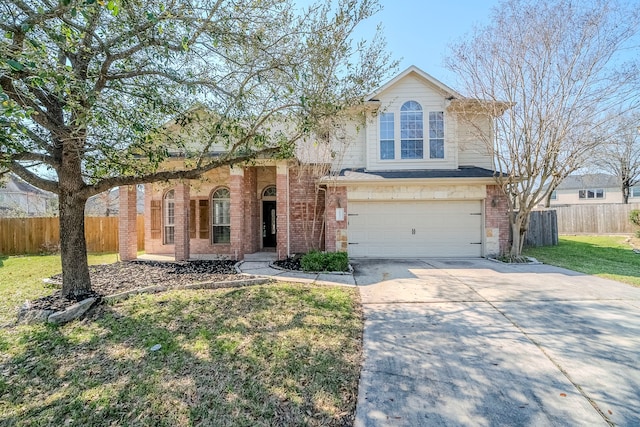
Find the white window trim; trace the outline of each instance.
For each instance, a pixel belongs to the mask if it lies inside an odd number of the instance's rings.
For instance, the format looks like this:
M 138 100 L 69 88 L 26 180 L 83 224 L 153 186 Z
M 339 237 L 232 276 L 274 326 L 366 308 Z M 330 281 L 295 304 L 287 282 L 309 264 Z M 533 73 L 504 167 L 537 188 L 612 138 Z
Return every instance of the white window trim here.
M 448 148 L 447 116 L 447 112 L 443 110 L 426 110 L 422 103 L 413 98 L 402 101 L 395 109 L 379 110 L 376 120 L 376 162 L 383 163 L 440 163 L 449 161 L 447 146 Z M 422 108 L 423 120 L 423 158 L 405 159 L 401 158 L 401 106 L 410 101 L 416 101 Z M 444 142 L 444 156 L 441 158 L 430 158 L 429 118 L 429 114 L 435 112 L 443 112 Z M 394 159 L 382 159 L 381 154 L 381 134 L 380 118 L 382 113 L 392 113 L 394 116 Z
M 215 227 L 228 227 L 230 234 L 231 222 L 231 211 L 230 200 L 231 202 L 230 192 L 229 188 L 225 187 L 218 187 L 212 192 L 210 197 L 211 203 L 211 229 L 210 244 L 215 245 L 227 245 L 231 242 L 215 242 Z M 229 204 L 229 223 L 216 223 L 216 200 L 227 200 Z M 214 197 L 216 193 L 223 189 L 229 191 L 229 198 L 218 198 Z
M 162 205 L 163 213 L 162 217 L 163 227 L 163 245 L 170 245 L 175 244 L 175 194 L 174 190 L 168 190 L 163 196 L 163 207 Z M 167 232 L 171 229 L 171 233 Z M 168 196 L 171 194 L 171 197 Z
M 578 196 L 579 200 L 592 200 L 605 199 L 606 197 L 606 192 L 604 188 L 586 188 L 578 190 Z M 602 193 L 602 197 L 597 197 L 597 193 L 601 191 Z M 592 197 L 588 197 L 589 192 L 593 193 L 595 195 Z M 584 197 L 580 197 L 581 192 L 584 192 L 585 196 Z

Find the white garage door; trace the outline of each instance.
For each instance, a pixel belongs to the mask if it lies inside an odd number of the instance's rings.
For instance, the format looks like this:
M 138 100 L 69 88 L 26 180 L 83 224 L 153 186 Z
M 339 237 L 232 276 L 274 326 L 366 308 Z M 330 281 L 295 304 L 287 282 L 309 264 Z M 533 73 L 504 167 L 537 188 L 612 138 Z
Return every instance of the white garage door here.
M 360 202 L 350 201 L 348 205 L 348 252 L 351 257 L 480 257 L 482 253 L 482 206 L 480 201 L 378 202 Z

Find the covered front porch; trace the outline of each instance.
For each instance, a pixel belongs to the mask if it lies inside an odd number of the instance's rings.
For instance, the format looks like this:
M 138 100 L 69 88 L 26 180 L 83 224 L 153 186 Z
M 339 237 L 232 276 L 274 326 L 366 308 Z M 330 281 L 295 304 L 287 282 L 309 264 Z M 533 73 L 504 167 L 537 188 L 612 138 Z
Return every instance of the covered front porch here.
M 194 259 L 223 259 L 244 260 L 247 254 L 268 253 L 270 258 L 285 259 L 290 253 L 290 223 L 289 219 L 290 193 L 289 166 L 286 161 L 263 160 L 249 166 L 224 167 L 211 171 L 198 180 L 185 180 L 145 185 L 145 211 L 144 216 L 145 254 L 138 258 L 137 251 L 136 195 L 135 186 L 120 187 L 119 252 L 122 260 L 153 257 L 179 261 Z

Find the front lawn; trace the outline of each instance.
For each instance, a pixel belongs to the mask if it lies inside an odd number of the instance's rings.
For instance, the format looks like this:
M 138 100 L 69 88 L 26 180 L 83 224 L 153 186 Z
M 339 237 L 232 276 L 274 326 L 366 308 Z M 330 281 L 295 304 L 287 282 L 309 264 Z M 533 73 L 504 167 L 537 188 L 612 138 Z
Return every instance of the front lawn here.
M 104 308 L 99 316 L 62 326 L 40 325 L 3 326 L 0 330 L 0 425 L 138 425 L 161 426 L 212 425 L 244 426 L 267 425 L 351 425 L 354 415 L 361 354 L 362 321 L 356 288 L 277 283 L 268 285 L 232 289 L 189 291 L 181 290 L 137 296 Z M 29 263 L 19 258 L 4 258 L 0 267 L 0 299 L 5 323 L 15 312 L 13 303 L 51 293 L 37 281 L 60 268 L 53 257 L 30 257 Z M 156 343 L 161 347 L 156 351 L 150 350 Z
M 51 255 L 43 256 L 32 255 L 28 256 L 17 256 L 7 257 L 0 255 L 0 326 L 15 320 L 16 308 L 27 300 L 32 300 L 53 293 L 54 289 L 43 283 L 43 279 L 61 272 L 61 263 L 60 256 Z M 91 265 L 97 264 L 112 263 L 117 260 L 117 254 L 90 254 L 88 258 Z
M 626 242 L 627 236 L 560 236 L 558 245 L 554 246 L 525 249 L 524 254 L 536 258 L 545 263 L 630 284 L 640 287 L 640 255 L 633 252 L 631 246 Z

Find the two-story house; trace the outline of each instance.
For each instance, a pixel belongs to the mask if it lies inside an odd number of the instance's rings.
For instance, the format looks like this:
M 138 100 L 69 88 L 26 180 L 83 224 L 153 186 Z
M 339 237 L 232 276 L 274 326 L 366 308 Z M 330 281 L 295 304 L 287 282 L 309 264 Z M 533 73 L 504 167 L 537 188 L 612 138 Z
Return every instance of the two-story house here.
M 596 174 L 574 175 L 567 176 L 556 188 L 550 195 L 550 207 L 557 206 L 588 204 L 618 204 L 623 203 L 623 197 L 620 178 L 615 176 L 601 173 Z M 640 201 L 640 186 L 632 186 L 629 192 L 629 203 L 634 203 Z
M 494 108 L 482 108 L 482 102 L 464 97 L 418 68 L 410 67 L 366 98 L 362 110 L 333 137 L 331 155 L 326 157 L 324 169 L 316 152 L 310 161 L 303 150 L 309 145 L 301 141 L 297 158 L 290 160 L 260 159 L 250 165 L 218 168 L 197 181 L 146 185 L 145 190 L 145 249 L 147 253 L 172 255 L 179 260 L 217 255 L 239 260 L 246 254 L 262 251 L 275 251 L 279 259 L 314 248 L 330 251 L 347 251 L 351 257 L 477 257 L 500 253 L 508 248 L 509 230 L 506 201 L 494 178 L 492 155 L 478 130 L 491 137 Z M 135 191 L 120 190 L 121 259 L 135 258 Z

